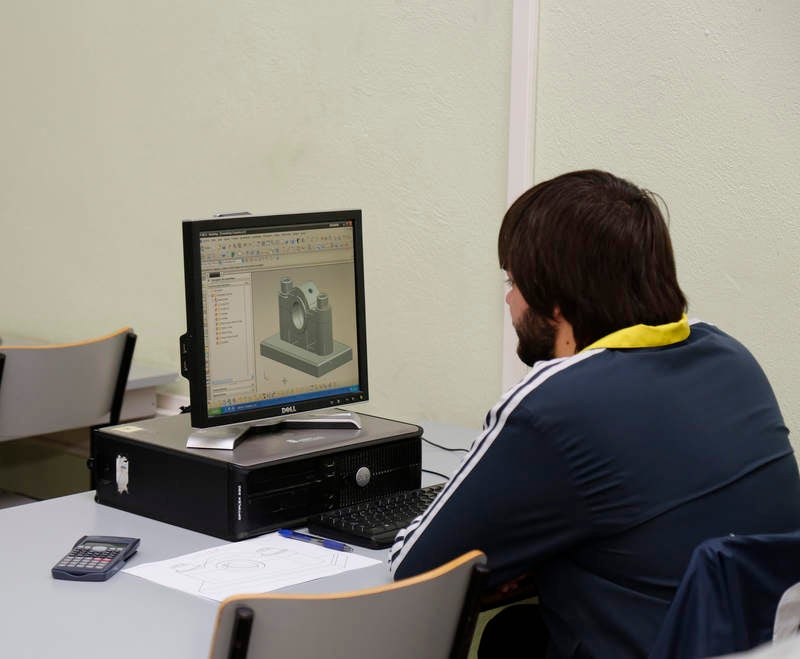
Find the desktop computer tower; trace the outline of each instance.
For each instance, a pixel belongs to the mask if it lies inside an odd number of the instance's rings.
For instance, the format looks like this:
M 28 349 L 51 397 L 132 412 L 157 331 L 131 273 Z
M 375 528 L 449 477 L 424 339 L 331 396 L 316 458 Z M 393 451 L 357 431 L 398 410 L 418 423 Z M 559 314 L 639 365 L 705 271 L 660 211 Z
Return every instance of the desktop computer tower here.
M 304 525 L 308 515 L 356 503 L 396 491 L 421 487 L 421 427 L 360 413 L 361 429 L 323 429 L 281 428 L 248 435 L 232 450 L 185 448 L 191 430 L 189 414 L 180 414 L 96 429 L 92 431 L 90 467 L 96 502 L 234 542 L 283 527 Z

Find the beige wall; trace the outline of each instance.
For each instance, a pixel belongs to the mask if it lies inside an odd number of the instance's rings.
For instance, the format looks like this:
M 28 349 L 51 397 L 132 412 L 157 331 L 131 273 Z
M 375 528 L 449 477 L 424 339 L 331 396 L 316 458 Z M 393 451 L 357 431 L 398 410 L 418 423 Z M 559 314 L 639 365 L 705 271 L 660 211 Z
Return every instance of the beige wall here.
M 364 209 L 371 402 L 358 409 L 406 420 L 440 420 L 476 427 L 501 390 L 502 292 L 494 254 L 495 229 L 505 207 L 512 3 L 493 0 L 364 0 L 151 1 L 95 0 L 68 3 L 3 0 L 0 44 L 3 102 L 0 106 L 0 144 L 3 309 L 0 328 L 59 340 L 97 334 L 130 323 L 139 332 L 138 361 L 177 367 L 177 337 L 185 330 L 179 220 L 223 211 L 286 212 L 353 207 Z M 800 356 L 792 347 L 798 331 L 800 133 L 797 128 L 800 103 L 800 11 L 794 2 L 598 0 L 588 3 L 541 1 L 533 174 L 537 181 L 577 167 L 606 167 L 662 194 L 669 204 L 680 274 L 694 315 L 717 323 L 751 346 L 771 377 L 790 427 L 800 428 L 800 402 L 795 382 Z
M 287 212 L 357 207 L 364 213 L 371 403 L 358 409 L 405 420 L 437 418 L 477 427 L 500 391 L 501 278 L 492 247 L 497 225 L 505 205 L 511 4 L 489 0 L 370 0 L 145 1 L 117 0 L 34 3 L 23 0 L 3 0 L 0 27 L 0 73 L 4 97 L 0 106 L 2 259 L 3 305 L 0 327 L 56 340 L 91 335 L 131 323 L 139 335 L 136 360 L 177 368 L 177 337 L 185 330 L 180 220 L 224 211 Z
M 600 0 L 588 3 L 542 1 L 541 6 L 535 173 L 537 181 L 567 170 L 585 167 L 605 167 L 661 194 L 668 203 L 681 283 L 690 300 L 690 315 L 715 323 L 744 342 L 759 358 L 774 386 L 796 449 L 800 447 L 800 352 L 794 347 L 800 334 L 800 22 L 800 4 L 791 0 L 751 1 L 716 1 Z

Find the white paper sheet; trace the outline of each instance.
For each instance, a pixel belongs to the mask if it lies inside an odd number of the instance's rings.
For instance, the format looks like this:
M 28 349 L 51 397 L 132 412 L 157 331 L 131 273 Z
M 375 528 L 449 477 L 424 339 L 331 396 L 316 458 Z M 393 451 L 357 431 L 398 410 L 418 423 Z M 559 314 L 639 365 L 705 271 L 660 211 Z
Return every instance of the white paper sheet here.
M 276 532 L 162 561 L 128 567 L 124 572 L 185 592 L 218 601 L 237 594 L 266 592 L 323 577 L 377 564 L 381 562 L 352 552 L 341 552 L 281 537 Z

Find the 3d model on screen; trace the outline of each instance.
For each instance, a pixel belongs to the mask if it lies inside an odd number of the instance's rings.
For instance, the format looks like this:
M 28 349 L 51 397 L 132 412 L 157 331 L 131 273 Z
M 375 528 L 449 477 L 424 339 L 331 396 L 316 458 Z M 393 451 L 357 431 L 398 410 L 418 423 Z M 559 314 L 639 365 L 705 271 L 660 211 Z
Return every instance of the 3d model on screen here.
M 319 292 L 315 282 L 307 281 L 296 287 L 290 277 L 283 277 L 280 282 L 280 291 L 278 295 L 278 304 L 280 332 L 262 341 L 260 345 L 261 355 L 318 377 L 353 359 L 351 348 L 334 340 L 332 333 L 332 311 L 327 294 Z

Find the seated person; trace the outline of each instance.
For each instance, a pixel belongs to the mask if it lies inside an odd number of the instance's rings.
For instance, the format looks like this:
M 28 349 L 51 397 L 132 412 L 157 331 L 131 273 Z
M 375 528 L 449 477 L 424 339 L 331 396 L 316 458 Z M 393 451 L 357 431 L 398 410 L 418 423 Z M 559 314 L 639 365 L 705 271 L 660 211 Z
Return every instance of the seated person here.
M 644 657 L 651 647 L 694 547 L 706 538 L 725 535 L 783 532 L 800 528 L 800 482 L 797 465 L 778 404 L 762 369 L 744 346 L 712 324 L 686 318 L 687 301 L 678 283 L 668 228 L 653 194 L 604 171 L 571 172 L 541 183 L 521 195 L 507 211 L 498 236 L 499 263 L 508 275 L 507 301 L 519 341 L 518 355 L 532 370 L 488 412 L 483 431 L 428 511 L 399 533 L 390 552 L 390 569 L 396 579 L 418 574 L 473 548 L 485 551 L 491 571 L 490 585 L 501 597 L 523 578 L 535 585 L 541 605 L 509 607 L 489 623 L 483 639 L 496 638 L 492 624 L 505 626 L 503 637 L 524 656 L 543 656 L 543 644 L 549 657 Z M 483 641 L 478 656 L 502 656 Z M 540 614 L 545 634 L 535 635 Z

